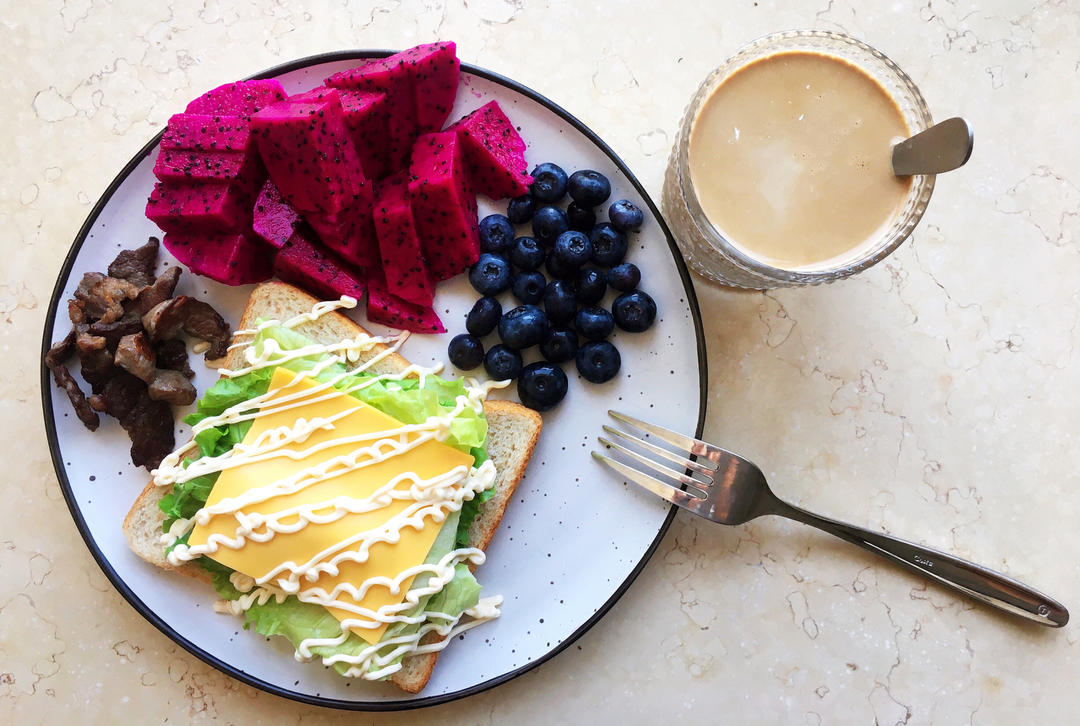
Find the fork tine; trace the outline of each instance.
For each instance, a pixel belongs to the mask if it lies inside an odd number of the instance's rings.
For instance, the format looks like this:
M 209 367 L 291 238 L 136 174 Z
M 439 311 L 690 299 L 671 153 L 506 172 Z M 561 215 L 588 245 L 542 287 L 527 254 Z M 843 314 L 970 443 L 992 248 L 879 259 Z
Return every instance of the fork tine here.
M 641 430 L 646 431 L 667 442 L 693 453 L 704 453 L 722 450 L 710 444 L 653 424 L 648 423 L 613 410 L 607 412 L 614 418 Z
M 594 451 L 592 456 L 640 486 L 672 504 L 696 513 L 698 505 L 704 502 L 702 498 L 696 497 L 687 492 L 664 483 L 639 471 L 599 453 Z
M 711 479 L 715 475 L 716 469 L 682 457 L 668 450 L 641 439 L 621 430 L 604 424 L 603 430 L 615 436 L 619 437 L 645 449 L 682 467 L 703 474 Z
M 654 472 L 673 479 L 682 484 L 694 487 L 703 497 L 708 495 L 707 488 L 709 484 L 685 475 L 643 455 L 619 444 L 611 441 L 602 436 L 597 438 L 601 444 L 608 446 L 629 456 L 653 470 Z

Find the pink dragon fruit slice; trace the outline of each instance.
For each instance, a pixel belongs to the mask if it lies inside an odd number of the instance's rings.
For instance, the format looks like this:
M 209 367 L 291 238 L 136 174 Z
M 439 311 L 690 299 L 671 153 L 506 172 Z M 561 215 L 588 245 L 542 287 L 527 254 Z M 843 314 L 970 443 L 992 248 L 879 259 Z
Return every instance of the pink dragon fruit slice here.
M 237 116 L 228 116 L 181 113 L 171 117 L 160 143 L 162 149 L 185 149 L 209 151 L 247 151 L 251 143 L 251 131 L 249 122 Z
M 384 282 L 376 276 L 368 279 L 368 292 L 367 317 L 370 321 L 398 329 L 427 334 L 446 333 L 445 327 L 433 309 L 400 299 L 388 291 Z
M 402 60 L 408 67 L 412 83 L 418 131 L 423 133 L 441 130 L 454 104 L 459 82 L 460 62 L 456 55 L 456 44 L 450 41 L 415 46 L 390 57 L 387 61 Z
M 388 118 L 387 171 L 395 171 L 407 167 L 412 144 L 417 135 L 416 111 L 411 76 L 405 61 L 386 58 L 369 61 L 357 67 L 334 75 L 326 79 L 326 85 L 337 88 L 380 93 L 386 96 L 386 110 Z
M 252 221 L 252 228 L 256 235 L 276 248 L 281 248 L 293 234 L 302 221 L 298 212 L 282 198 L 280 191 L 268 178 L 264 183 L 254 205 Z
M 435 284 L 426 266 L 415 227 L 411 208 L 408 199 L 408 179 L 402 171 L 377 183 L 374 207 L 374 224 L 379 246 L 380 256 L 387 289 L 395 295 L 406 301 L 429 307 L 433 300 Z
M 476 199 L 469 187 L 459 137 L 453 131 L 421 135 L 414 145 L 410 170 L 409 197 L 417 232 L 431 273 L 436 280 L 447 279 L 463 271 L 479 258 L 478 221 Z
M 223 151 L 201 151 L 189 149 L 160 149 L 152 172 L 160 181 L 171 182 L 226 181 L 236 183 L 246 188 L 251 188 L 261 175 L 258 160 L 254 153 Z
M 283 101 L 270 105 L 254 115 L 251 120 L 259 152 L 271 178 L 291 205 L 302 212 L 316 212 L 326 215 L 336 215 L 350 205 L 365 181 L 356 152 L 346 129 L 341 105 L 336 93 L 329 93 L 321 98 L 298 102 Z
M 222 85 L 200 96 L 189 103 L 186 108 L 186 113 L 197 114 L 231 115 L 247 118 L 263 108 L 286 97 L 284 90 L 279 81 L 271 79 L 259 80 L 239 81 Z
M 168 184 L 159 182 L 155 186 L 145 208 L 145 215 L 164 231 L 184 233 L 197 232 L 223 233 L 241 231 L 247 226 L 250 210 L 250 197 L 237 186 L 227 183 Z
M 317 87 L 306 92 L 289 97 L 290 102 L 324 98 L 327 93 L 333 92 L 337 94 L 341 104 L 346 125 L 350 133 L 365 176 L 369 179 L 383 178 L 388 171 L 386 141 L 388 137 L 389 119 L 385 94 L 324 87 Z
M 205 276 L 225 284 L 234 286 L 264 281 L 271 276 L 271 254 L 265 246 L 241 233 L 231 234 L 187 234 L 167 233 L 162 243 L 174 256 L 196 274 Z
M 366 287 L 364 280 L 353 273 L 344 262 L 331 253 L 314 244 L 297 232 L 281 248 L 274 257 L 273 266 L 274 272 L 279 279 L 299 286 L 324 299 L 336 299 L 343 295 L 348 295 L 358 300 L 363 300 Z
M 455 131 L 461 138 L 469 172 L 469 180 L 474 190 L 496 200 L 528 193 L 532 178 L 527 172 L 524 142 L 496 101 L 491 101 L 448 127 L 447 131 Z

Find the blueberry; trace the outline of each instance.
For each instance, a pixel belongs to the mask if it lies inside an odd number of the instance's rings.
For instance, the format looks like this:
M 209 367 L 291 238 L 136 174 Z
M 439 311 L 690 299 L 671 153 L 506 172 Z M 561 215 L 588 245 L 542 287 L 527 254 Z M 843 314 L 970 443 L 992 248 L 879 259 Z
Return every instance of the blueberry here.
M 578 332 L 588 340 L 597 341 L 606 339 L 614 331 L 614 321 L 612 313 L 604 308 L 597 306 L 582 307 L 577 313 L 575 319 L 575 326 Z
M 628 200 L 622 199 L 611 204 L 608 210 L 608 215 L 612 225 L 621 232 L 636 232 L 640 229 L 644 221 L 643 211 Z
M 491 378 L 497 380 L 510 380 L 518 376 L 523 366 L 522 358 L 519 352 L 505 345 L 499 344 L 492 347 L 487 353 L 484 359 L 484 366 L 486 371 Z
M 569 227 L 569 229 L 587 233 L 596 225 L 596 216 L 595 212 L 592 208 L 580 206 L 577 202 L 571 202 L 566 209 Z
M 612 379 L 618 372 L 621 365 L 621 357 L 614 345 L 607 341 L 590 341 L 580 347 L 576 356 L 576 367 L 583 378 L 592 383 L 603 383 Z
M 538 362 L 527 365 L 521 372 L 518 382 L 518 392 L 521 402 L 526 406 L 538 411 L 545 411 L 554 407 L 564 399 L 568 389 L 568 379 L 560 367 L 545 362 Z
M 583 206 L 592 208 L 601 204 L 609 198 L 611 191 L 611 187 L 607 178 L 598 172 L 591 170 L 580 170 L 573 173 L 568 179 L 568 192 L 572 199 Z
M 579 268 L 593 256 L 593 246 L 588 237 L 582 232 L 570 230 L 561 234 L 557 239 L 552 253 L 554 257 L 558 259 L 560 266 L 566 269 L 575 270 Z
M 587 267 L 578 271 L 574 279 L 574 286 L 578 299 L 582 305 L 592 305 L 598 303 L 603 297 L 606 291 L 605 274 L 596 267 Z
M 612 267 L 619 264 L 627 253 L 628 245 L 626 236 L 610 224 L 605 222 L 597 225 L 588 233 L 593 246 L 593 261 L 604 267 Z
M 634 290 L 640 282 L 641 277 L 639 269 L 632 263 L 622 263 L 610 269 L 607 273 L 607 284 L 613 288 L 620 291 L 626 292 Z
M 551 329 L 540 344 L 540 352 L 548 362 L 559 364 L 573 360 L 578 350 L 578 337 L 574 331 L 567 330 Z
M 563 280 L 554 280 L 548 283 L 544 293 L 544 305 L 549 321 L 558 324 L 565 324 L 572 320 L 577 310 L 578 301 L 570 284 Z
M 543 246 L 548 247 L 552 246 L 559 235 L 566 231 L 569 227 L 567 215 L 563 209 L 553 206 L 542 206 L 536 212 L 532 220 L 532 227 L 534 236 Z
M 566 172 L 560 167 L 552 163 L 543 163 L 534 168 L 531 173 L 534 180 L 530 188 L 531 194 L 536 200 L 547 203 L 559 202 L 566 194 L 568 181 Z
M 517 350 L 523 350 L 541 342 L 548 329 L 548 322 L 545 314 L 538 306 L 527 304 L 518 307 L 504 314 L 498 325 L 499 336 L 504 344 Z
M 623 293 L 616 298 L 612 306 L 614 320 L 618 327 L 629 332 L 642 332 L 648 329 L 654 322 L 657 311 L 657 307 L 654 300 L 647 294 L 639 290 Z
M 523 271 L 513 276 L 511 280 L 511 290 L 515 298 L 524 304 L 534 305 L 540 302 L 543 297 L 547 281 L 544 275 L 538 271 Z
M 507 217 L 499 214 L 493 214 L 485 217 L 479 222 L 479 234 L 481 251 L 490 253 L 505 254 L 512 243 L 514 238 L 514 228 Z
M 533 237 L 520 237 L 515 240 L 510 250 L 509 257 L 512 264 L 520 270 L 531 270 L 538 269 L 545 261 L 547 254 L 545 249 Z
M 448 357 L 454 366 L 462 370 L 470 370 L 479 366 L 484 359 L 484 347 L 479 338 L 470 334 L 459 334 L 452 339 L 448 346 Z
M 548 257 L 546 264 L 549 278 L 562 279 L 567 279 L 573 276 L 575 270 L 568 268 L 560 262 L 556 256 L 553 254 Z
M 473 287 L 482 295 L 496 295 L 507 289 L 510 283 L 511 269 L 509 263 L 503 258 L 497 255 L 489 253 L 484 253 L 469 271 L 469 280 Z
M 466 328 L 469 333 L 475 336 L 482 337 L 490 333 L 495 329 L 502 314 L 502 306 L 496 298 L 490 296 L 486 296 L 478 299 L 466 317 Z
M 523 224 L 531 220 L 536 209 L 536 203 L 534 199 L 531 195 L 526 194 L 511 199 L 508 205 L 507 214 L 509 221 L 515 224 Z

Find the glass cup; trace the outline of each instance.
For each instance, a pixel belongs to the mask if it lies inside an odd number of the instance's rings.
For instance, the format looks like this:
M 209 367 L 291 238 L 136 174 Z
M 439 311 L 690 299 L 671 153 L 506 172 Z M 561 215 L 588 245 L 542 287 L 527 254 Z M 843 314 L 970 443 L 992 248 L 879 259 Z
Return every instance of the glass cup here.
M 690 267 L 707 278 L 729 286 L 759 289 L 820 284 L 844 278 L 866 269 L 886 257 L 907 238 L 923 216 L 935 184 L 935 175 L 913 176 L 904 205 L 889 226 L 870 243 L 858 246 L 854 255 L 838 264 L 834 261 L 791 269 L 778 268 L 756 259 L 725 237 L 703 212 L 691 179 L 688 150 L 693 125 L 702 107 L 720 85 L 739 69 L 757 60 L 785 51 L 809 51 L 840 58 L 857 66 L 878 82 L 897 104 L 912 134 L 924 130 L 933 124 L 927 104 L 909 76 L 885 55 L 866 44 L 847 35 L 825 31 L 789 31 L 766 36 L 745 46 L 709 75 L 700 86 L 686 109 L 669 162 L 662 192 L 662 206 L 665 217 Z

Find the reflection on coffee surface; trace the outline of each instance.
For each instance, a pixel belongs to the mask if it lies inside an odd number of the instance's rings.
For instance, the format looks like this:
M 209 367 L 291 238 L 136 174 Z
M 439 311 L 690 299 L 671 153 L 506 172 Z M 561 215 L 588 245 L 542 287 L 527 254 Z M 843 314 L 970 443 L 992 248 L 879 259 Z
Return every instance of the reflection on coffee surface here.
M 814 52 L 794 51 L 771 55 L 740 68 L 715 89 L 693 123 L 688 151 L 691 179 L 702 210 L 729 242 L 766 264 L 787 269 L 827 266 L 842 263 L 852 252 L 876 240 L 902 209 L 911 180 L 891 174 L 891 145 L 911 134 L 897 103 L 874 79 L 856 66 L 840 58 Z

